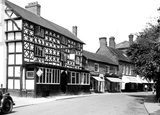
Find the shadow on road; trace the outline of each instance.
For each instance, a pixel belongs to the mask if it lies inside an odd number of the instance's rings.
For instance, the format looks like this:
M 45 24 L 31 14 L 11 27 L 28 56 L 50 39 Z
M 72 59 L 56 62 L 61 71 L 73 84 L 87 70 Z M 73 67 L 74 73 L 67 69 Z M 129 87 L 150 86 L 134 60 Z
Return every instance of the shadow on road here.
M 151 94 L 149 95 L 130 95 L 128 96 L 136 97 L 142 99 L 144 99 L 142 100 L 148 103 L 157 103 L 156 95 Z

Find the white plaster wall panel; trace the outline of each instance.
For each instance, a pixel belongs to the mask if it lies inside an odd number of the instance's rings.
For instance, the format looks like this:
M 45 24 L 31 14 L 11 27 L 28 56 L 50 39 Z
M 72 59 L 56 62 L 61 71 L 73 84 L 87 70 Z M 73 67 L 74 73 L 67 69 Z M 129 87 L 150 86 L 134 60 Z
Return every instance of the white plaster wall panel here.
M 16 54 L 16 64 L 22 64 L 22 54 Z
M 8 77 L 13 77 L 13 66 L 9 66 L 8 69 Z
M 14 33 L 8 33 L 8 40 L 14 40 Z
M 13 13 L 11 17 L 12 18 L 16 18 L 17 16 Z
M 9 20 L 8 23 L 8 31 L 13 31 L 13 24 L 11 20 Z
M 8 43 L 8 49 L 9 53 L 13 53 L 15 50 L 15 48 L 14 43 Z
M 18 53 L 22 52 L 22 43 L 21 42 L 17 42 L 16 45 L 16 52 L 20 52 Z
M 8 89 L 13 89 L 13 79 L 8 79 Z
M 15 77 L 20 77 L 20 66 L 15 66 Z
M 21 37 L 21 32 L 16 32 L 15 35 L 15 39 L 17 40 L 21 40 L 22 36 Z
M 31 90 L 35 89 L 34 88 L 34 80 L 26 80 L 26 89 Z
M 14 89 L 20 89 L 20 80 L 15 80 L 14 83 L 15 81 L 14 85 Z
M 14 64 L 14 63 L 15 57 L 14 59 L 14 54 L 9 54 L 8 57 L 8 64 Z

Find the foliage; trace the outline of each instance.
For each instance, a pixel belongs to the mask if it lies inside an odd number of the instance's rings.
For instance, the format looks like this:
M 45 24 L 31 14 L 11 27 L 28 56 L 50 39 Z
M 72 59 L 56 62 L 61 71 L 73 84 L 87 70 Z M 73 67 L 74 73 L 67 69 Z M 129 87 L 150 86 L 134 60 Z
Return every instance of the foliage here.
M 145 77 L 146 78 L 151 80 L 152 79 L 156 80 L 158 78 L 158 74 L 160 71 L 159 66 L 160 68 L 160 52 L 159 35 L 159 27 L 160 26 L 156 25 L 149 24 L 149 26 L 143 30 L 143 31 L 136 34 L 137 35 L 137 39 L 135 43 L 131 45 L 129 49 L 127 51 L 127 55 L 128 55 L 135 66 L 134 71 L 137 74 Z

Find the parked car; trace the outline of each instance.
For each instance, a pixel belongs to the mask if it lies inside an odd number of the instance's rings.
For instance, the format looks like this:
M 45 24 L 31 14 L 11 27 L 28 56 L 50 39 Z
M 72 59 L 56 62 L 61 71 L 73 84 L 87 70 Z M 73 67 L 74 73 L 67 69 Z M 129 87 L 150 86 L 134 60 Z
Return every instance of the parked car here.
M 11 96 L 10 97 L 10 93 L 7 93 L 3 94 L 1 90 L 0 92 L 0 109 L 1 113 L 7 114 L 11 112 L 13 108 L 13 107 L 15 104 Z

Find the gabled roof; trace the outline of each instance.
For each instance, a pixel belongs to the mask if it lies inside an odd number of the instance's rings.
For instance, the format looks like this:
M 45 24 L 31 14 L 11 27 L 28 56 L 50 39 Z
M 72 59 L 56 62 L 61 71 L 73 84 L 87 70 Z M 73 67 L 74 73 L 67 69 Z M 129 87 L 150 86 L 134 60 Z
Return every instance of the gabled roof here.
M 128 48 L 130 44 L 129 45 L 129 41 L 124 41 L 118 44 L 116 44 L 116 48 L 118 49 L 123 48 Z
M 119 65 L 115 63 L 117 62 L 114 62 L 106 56 L 94 53 L 87 51 L 83 50 L 83 56 L 84 56 L 89 59 L 95 61 L 103 63 L 105 63 L 118 66 Z
M 109 47 L 110 50 L 114 53 L 115 53 L 118 58 L 119 61 L 130 62 L 131 62 L 131 61 L 127 55 L 122 51 L 114 48 Z
M 41 17 L 31 12 L 26 10 L 26 9 L 20 7 L 8 1 L 6 1 L 6 5 L 11 8 L 12 8 L 12 9 L 15 13 L 17 15 L 21 17 L 22 19 L 27 20 L 41 26 L 54 31 L 65 36 L 70 38 L 74 40 L 84 44 L 84 42 L 83 42 L 72 33 L 68 30 L 56 24 Z

